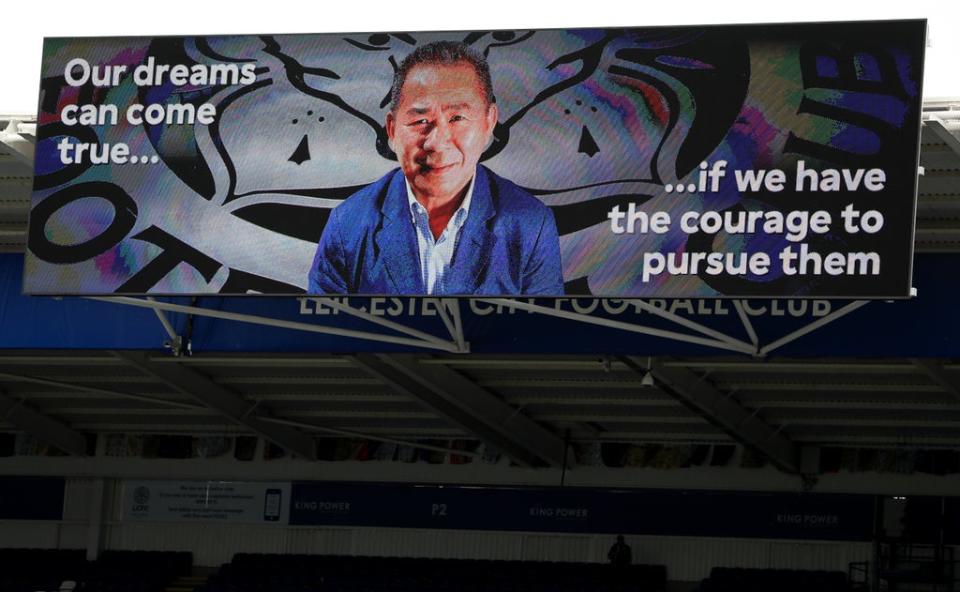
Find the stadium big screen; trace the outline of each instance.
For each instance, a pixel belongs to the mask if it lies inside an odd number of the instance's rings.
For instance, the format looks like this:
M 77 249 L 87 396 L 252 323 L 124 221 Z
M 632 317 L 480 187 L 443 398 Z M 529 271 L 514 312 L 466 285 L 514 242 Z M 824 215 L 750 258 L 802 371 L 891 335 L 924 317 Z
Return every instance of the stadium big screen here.
M 61 38 L 45 40 L 24 293 L 40 295 L 167 294 L 299 294 L 665 297 L 908 297 L 911 278 L 925 21 L 892 21 L 742 26 L 117 38 Z

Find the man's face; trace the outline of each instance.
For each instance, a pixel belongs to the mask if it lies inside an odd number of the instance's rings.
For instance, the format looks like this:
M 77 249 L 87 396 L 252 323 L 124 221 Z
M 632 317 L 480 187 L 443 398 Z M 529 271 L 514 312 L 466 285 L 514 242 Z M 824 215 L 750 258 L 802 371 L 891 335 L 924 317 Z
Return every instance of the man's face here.
M 497 118 L 497 106 L 487 104 L 474 68 L 465 62 L 450 65 L 428 64 L 416 66 L 410 70 L 403 85 L 400 100 L 395 112 L 387 113 L 386 127 L 391 147 L 397 155 L 401 167 L 417 198 L 445 200 L 452 197 L 465 188 L 474 174 L 478 162 L 491 137 Z

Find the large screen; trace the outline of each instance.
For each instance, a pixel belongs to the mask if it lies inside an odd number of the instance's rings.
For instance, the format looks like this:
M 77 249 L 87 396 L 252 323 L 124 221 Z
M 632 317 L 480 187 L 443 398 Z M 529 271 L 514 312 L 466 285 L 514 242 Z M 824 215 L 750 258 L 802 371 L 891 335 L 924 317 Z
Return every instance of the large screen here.
M 822 297 L 895 298 L 909 297 L 916 200 L 925 20 L 744 26 L 125 38 L 53 38 L 45 40 L 24 293 L 54 295 L 135 294 L 298 294 L 667 297 Z

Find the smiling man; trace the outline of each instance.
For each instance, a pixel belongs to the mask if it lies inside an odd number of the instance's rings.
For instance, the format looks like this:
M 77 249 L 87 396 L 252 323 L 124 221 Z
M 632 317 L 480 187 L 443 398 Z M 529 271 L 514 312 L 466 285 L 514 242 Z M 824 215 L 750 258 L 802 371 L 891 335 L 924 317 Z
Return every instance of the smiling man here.
M 465 295 L 563 295 L 563 287 L 558 234 L 551 210 L 524 190 L 477 163 L 490 142 L 498 115 L 488 66 L 482 55 L 460 42 L 435 42 L 419 47 L 404 59 L 395 73 L 390 110 L 386 117 L 386 131 L 401 166 L 355 194 L 334 209 L 324 229 L 309 276 L 309 291 L 314 294 Z

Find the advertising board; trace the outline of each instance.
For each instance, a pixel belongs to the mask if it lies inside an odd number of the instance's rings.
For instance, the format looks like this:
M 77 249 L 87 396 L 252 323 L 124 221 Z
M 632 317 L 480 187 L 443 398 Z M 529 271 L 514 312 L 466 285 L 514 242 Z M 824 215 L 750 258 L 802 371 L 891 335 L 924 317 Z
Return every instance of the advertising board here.
M 45 40 L 33 193 L 24 293 L 51 295 L 134 294 L 277 294 L 509 296 L 891 298 L 909 297 L 914 228 L 925 20 L 699 27 L 130 38 L 62 38 Z

